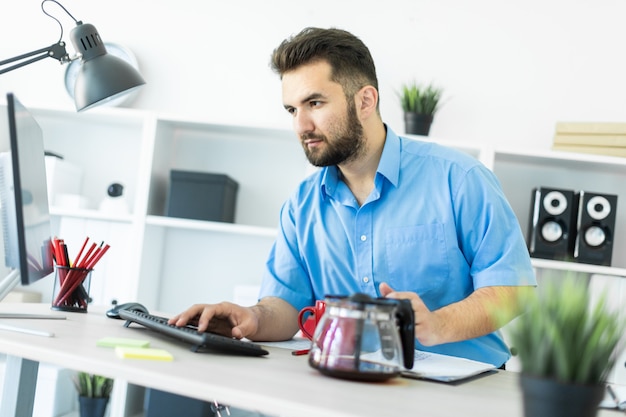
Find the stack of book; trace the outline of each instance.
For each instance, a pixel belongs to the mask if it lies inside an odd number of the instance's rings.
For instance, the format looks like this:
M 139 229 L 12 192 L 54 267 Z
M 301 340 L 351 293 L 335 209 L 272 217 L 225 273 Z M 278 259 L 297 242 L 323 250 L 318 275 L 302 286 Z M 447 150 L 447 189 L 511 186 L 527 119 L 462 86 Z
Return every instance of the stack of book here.
M 626 123 L 598 123 L 576 122 L 557 122 L 556 127 L 552 150 L 606 155 L 622 157 L 626 157 Z

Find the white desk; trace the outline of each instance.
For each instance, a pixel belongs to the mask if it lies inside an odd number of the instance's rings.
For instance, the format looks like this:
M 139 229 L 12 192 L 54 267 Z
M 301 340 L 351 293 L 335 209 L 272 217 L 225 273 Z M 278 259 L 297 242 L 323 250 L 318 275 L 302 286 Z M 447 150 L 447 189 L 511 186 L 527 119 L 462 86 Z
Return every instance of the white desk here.
M 268 357 L 255 358 L 191 352 L 186 346 L 156 335 L 142 328 L 123 328 L 123 321 L 106 318 L 104 310 L 91 307 L 88 314 L 50 312 L 48 305 L 0 304 L 0 311 L 48 313 L 66 315 L 68 320 L 52 320 L 20 321 L 15 324 L 54 331 L 55 337 L 50 338 L 0 331 L 0 352 L 7 353 L 15 361 L 26 359 L 25 373 L 29 373 L 40 362 L 101 374 L 141 386 L 149 387 L 210 401 L 216 400 L 220 403 L 273 415 L 287 417 L 376 417 L 393 415 L 464 416 L 505 416 L 514 417 L 523 415 L 521 395 L 517 385 L 517 374 L 501 371 L 457 385 L 452 385 L 399 378 L 383 383 L 363 383 L 330 378 L 309 367 L 306 356 L 293 357 L 286 349 L 271 348 Z M 96 346 L 96 341 L 104 336 L 141 338 L 150 339 L 152 347 L 168 349 L 176 358 L 172 362 L 120 359 L 116 357 L 113 350 Z M 32 401 L 27 384 L 22 384 L 20 402 Z M 21 402 L 17 409 L 2 417 L 25 416 Z M 601 410 L 598 415 L 604 417 L 620 415 L 617 411 Z M 5 387 L 9 384 L 13 386 L 15 381 L 5 381 Z M 1 404 L 12 399 L 2 398 Z

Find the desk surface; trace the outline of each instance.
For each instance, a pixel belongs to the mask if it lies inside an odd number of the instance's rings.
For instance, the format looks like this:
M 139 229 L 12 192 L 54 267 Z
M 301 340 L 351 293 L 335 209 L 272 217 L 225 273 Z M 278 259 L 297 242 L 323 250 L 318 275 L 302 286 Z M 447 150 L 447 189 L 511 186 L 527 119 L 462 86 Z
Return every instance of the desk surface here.
M 44 363 L 48 363 L 75 370 L 82 370 L 121 379 L 137 385 L 149 387 L 210 401 L 216 400 L 224 404 L 278 416 L 303 417 L 379 417 L 383 415 L 413 415 L 417 412 L 423 412 L 430 417 L 445 416 L 523 416 L 522 403 L 516 373 L 500 371 L 455 385 L 399 378 L 383 383 L 366 383 L 340 380 L 324 376 L 309 366 L 306 356 L 292 356 L 289 350 L 269 347 L 270 354 L 265 357 L 244 357 L 207 353 L 192 353 L 188 347 L 139 327 L 124 328 L 123 321 L 106 318 L 103 308 L 90 307 L 88 314 L 52 312 L 47 305 L 1 303 L 0 312 L 20 312 L 57 314 L 66 316 L 67 320 L 12 320 L 11 324 L 51 331 L 56 335 L 50 338 L 0 330 L 0 352 Z M 175 356 L 172 362 L 125 359 L 118 358 L 112 349 L 96 347 L 96 340 L 106 336 L 149 339 L 152 347 L 166 349 Z M 620 413 L 602 409 L 598 416 L 614 416 Z

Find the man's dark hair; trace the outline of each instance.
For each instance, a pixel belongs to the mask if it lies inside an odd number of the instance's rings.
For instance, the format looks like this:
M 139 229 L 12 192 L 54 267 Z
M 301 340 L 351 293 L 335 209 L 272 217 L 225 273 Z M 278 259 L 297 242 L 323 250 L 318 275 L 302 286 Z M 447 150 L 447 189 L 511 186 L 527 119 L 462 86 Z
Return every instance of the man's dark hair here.
M 344 30 L 333 28 L 325 29 L 310 27 L 304 29 L 296 35 L 284 40 L 273 52 L 271 59 L 271 67 L 281 78 L 284 74 L 301 66 L 319 61 L 325 61 L 329 63 L 332 69 L 331 80 L 341 84 L 347 97 L 351 97 L 364 86 L 370 85 L 378 90 L 378 84 L 375 65 L 368 48 L 359 38 Z

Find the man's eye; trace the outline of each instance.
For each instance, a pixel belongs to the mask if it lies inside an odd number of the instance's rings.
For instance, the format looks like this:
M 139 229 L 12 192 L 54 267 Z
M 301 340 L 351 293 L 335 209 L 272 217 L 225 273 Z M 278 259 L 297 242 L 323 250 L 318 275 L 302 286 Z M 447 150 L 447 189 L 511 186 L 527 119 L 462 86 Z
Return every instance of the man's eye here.
M 316 107 L 321 105 L 322 103 L 321 101 L 313 100 L 315 101 L 311 101 L 310 104 L 311 107 Z
M 296 111 L 295 108 L 286 108 L 286 110 L 289 114 L 294 115 Z

